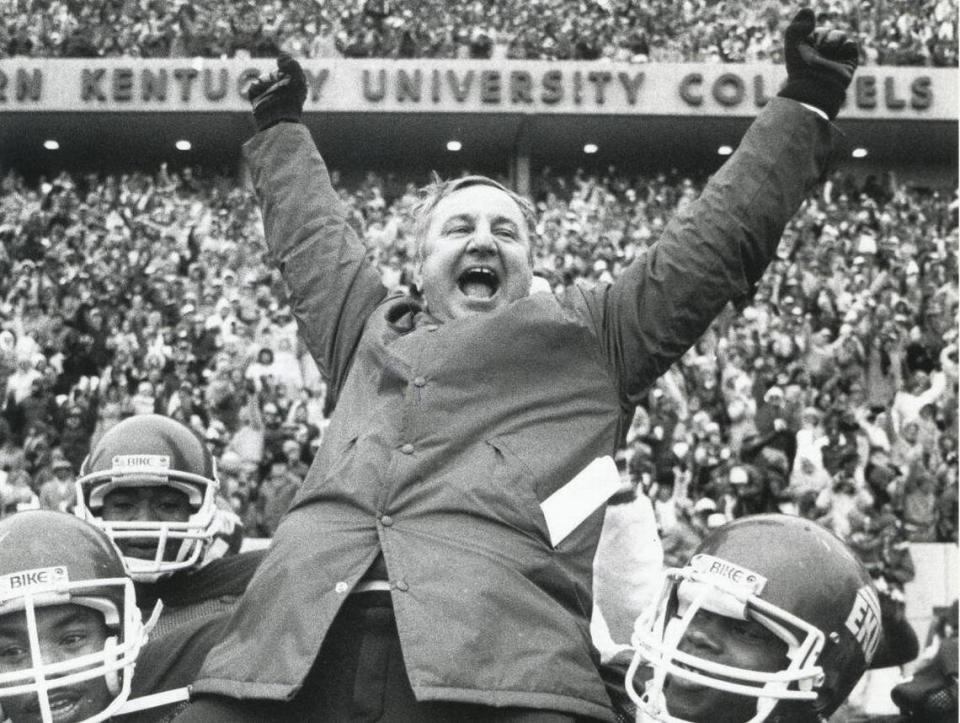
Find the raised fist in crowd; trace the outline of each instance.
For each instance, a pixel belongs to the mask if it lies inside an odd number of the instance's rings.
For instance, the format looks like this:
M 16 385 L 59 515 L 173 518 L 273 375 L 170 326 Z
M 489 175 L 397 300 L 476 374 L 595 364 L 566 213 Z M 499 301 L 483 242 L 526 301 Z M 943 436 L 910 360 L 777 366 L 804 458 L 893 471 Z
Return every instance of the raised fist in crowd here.
M 836 117 L 859 61 L 859 49 L 857 43 L 849 38 L 845 32 L 824 27 L 816 28 L 813 9 L 804 8 L 797 13 L 785 31 L 784 43 L 788 82 L 778 95 L 811 105 L 823 111 L 831 120 Z
M 281 53 L 277 59 L 277 70 L 260 76 L 249 88 L 247 96 L 252 105 L 254 118 L 258 131 L 262 131 L 280 122 L 300 122 L 307 91 L 305 75 L 299 63 L 286 53 Z

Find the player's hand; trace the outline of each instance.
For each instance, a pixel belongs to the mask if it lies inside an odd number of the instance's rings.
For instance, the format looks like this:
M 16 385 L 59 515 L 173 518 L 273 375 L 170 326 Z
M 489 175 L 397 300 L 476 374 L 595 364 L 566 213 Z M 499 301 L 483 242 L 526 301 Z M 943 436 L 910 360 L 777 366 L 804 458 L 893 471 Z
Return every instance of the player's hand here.
M 252 106 L 254 118 L 258 131 L 262 131 L 282 121 L 296 122 L 300 121 L 307 92 L 305 75 L 299 63 L 286 53 L 281 53 L 277 60 L 277 70 L 260 76 L 249 88 L 247 96 Z
M 859 50 L 857 43 L 840 30 L 816 27 L 813 9 L 805 8 L 798 12 L 785 31 L 784 42 L 788 82 L 778 95 L 811 105 L 824 111 L 831 120 L 836 117 L 858 64 Z

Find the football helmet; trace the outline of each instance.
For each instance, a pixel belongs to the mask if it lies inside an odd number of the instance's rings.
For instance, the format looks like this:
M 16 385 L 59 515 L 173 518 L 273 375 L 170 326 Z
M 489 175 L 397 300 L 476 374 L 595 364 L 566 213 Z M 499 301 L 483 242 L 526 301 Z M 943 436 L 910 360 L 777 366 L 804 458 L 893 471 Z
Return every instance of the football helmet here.
M 683 720 L 668 713 L 664 690 L 673 675 L 695 684 L 756 699 L 756 712 L 749 723 L 779 718 L 829 716 L 846 698 L 867 667 L 881 638 L 880 602 L 868 572 L 838 537 L 815 522 L 792 515 L 766 514 L 741 518 L 716 529 L 706 537 L 685 567 L 665 570 L 660 596 L 636 621 L 631 643 L 635 651 L 625 680 L 628 693 L 638 708 L 638 718 L 676 723 Z M 756 621 L 786 644 L 787 653 L 782 670 L 765 672 L 736 667 L 679 649 L 691 620 L 701 609 L 727 618 Z M 648 666 L 652 674 L 640 694 L 635 687 L 636 675 L 641 666 Z
M 157 540 L 157 548 L 152 560 L 123 553 L 123 559 L 129 575 L 138 582 L 153 582 L 164 575 L 201 565 L 205 551 L 218 530 L 215 501 L 219 488 L 214 459 L 201 439 L 186 426 L 168 417 L 149 414 L 127 418 L 108 430 L 91 451 L 81 467 L 77 483 L 77 515 L 101 528 L 123 549 L 125 540 Z M 178 490 L 187 496 L 190 512 L 187 521 L 136 520 L 114 521 L 103 518 L 104 500 L 111 491 L 127 487 L 166 487 Z M 175 550 L 175 554 L 167 554 L 168 547 Z
M 54 719 L 51 702 L 61 690 L 97 678 L 104 678 L 112 701 L 95 716 L 84 719 L 89 723 L 109 719 L 129 697 L 135 660 L 146 641 L 149 624 L 142 624 L 132 581 L 127 576 L 119 553 L 114 544 L 103 532 L 67 513 L 36 510 L 21 512 L 0 521 L 0 617 L 19 614 L 24 616 L 29 646 L 29 661 L 24 668 L 10 671 L 6 665 L 0 673 L 0 706 L 9 697 L 37 695 L 41 720 L 48 723 Z M 43 606 L 74 604 L 93 609 L 103 616 L 108 634 L 103 650 L 63 660 L 44 661 L 38 631 L 37 610 Z

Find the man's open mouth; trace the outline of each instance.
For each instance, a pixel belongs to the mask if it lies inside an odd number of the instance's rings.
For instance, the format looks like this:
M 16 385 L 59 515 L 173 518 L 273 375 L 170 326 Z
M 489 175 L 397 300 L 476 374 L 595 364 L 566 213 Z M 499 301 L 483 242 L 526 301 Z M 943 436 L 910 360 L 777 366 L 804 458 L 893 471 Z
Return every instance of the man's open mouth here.
M 457 281 L 458 287 L 463 294 L 472 299 L 486 300 L 495 296 L 500 287 L 500 280 L 497 272 L 488 267 L 474 266 L 466 269 L 460 274 Z

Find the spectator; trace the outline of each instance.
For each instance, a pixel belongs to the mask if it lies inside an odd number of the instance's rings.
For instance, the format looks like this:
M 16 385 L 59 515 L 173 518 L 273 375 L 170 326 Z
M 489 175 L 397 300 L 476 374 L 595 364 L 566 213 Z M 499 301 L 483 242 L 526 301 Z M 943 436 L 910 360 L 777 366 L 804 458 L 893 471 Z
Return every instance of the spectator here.
M 301 481 L 305 478 L 309 467 L 303 460 L 303 448 L 299 442 L 293 439 L 287 439 L 282 446 L 284 460 L 286 461 L 288 472 Z
M 18 470 L 26 469 L 26 461 L 24 448 L 16 444 L 10 429 L 9 425 L 5 419 L 0 418 L 0 470 L 7 472 Z
M 934 404 L 942 396 L 946 389 L 946 379 L 942 372 L 931 376 L 923 371 L 916 371 L 906 388 L 898 391 L 894 398 L 892 410 L 892 419 L 895 429 L 903 429 L 904 425 L 915 422 L 919 419 L 921 410 L 928 405 Z
M 721 10 L 704 0 L 697 0 L 679 5 L 662 0 L 641 4 L 589 3 L 581 6 L 566 0 L 545 0 L 533 8 L 515 0 L 480 7 L 465 0 L 446 2 L 430 0 L 422 7 L 409 2 L 379 3 L 334 2 L 322 5 L 268 3 L 255 12 L 250 4 L 208 0 L 164 6 L 133 6 L 117 13 L 110 6 L 57 4 L 43 15 L 29 12 L 30 6 L 8 4 L 0 14 L 0 57 L 28 56 L 33 57 L 273 57 L 283 48 L 298 57 L 503 57 L 554 60 L 612 60 L 638 62 L 691 61 L 734 63 L 783 60 L 779 29 L 789 7 L 752 6 L 739 0 Z M 828 21 L 859 33 L 865 64 L 957 66 L 957 6 L 945 0 L 899 1 L 869 6 L 843 1 Z
M 258 400 L 255 395 L 250 395 L 248 403 L 239 413 L 239 425 L 227 445 L 227 451 L 234 451 L 243 462 L 248 462 L 255 465 L 259 464 L 264 454 L 264 445 L 265 441 L 264 424 Z
M 90 443 L 92 432 L 92 419 L 93 415 L 77 406 L 71 406 L 66 411 L 60 434 L 60 447 L 64 457 L 69 464 L 72 472 L 78 472 L 90 449 Z
M 768 438 L 764 446 L 781 450 L 790 460 L 794 457 L 796 445 L 795 435 L 797 430 L 791 428 L 788 411 L 786 408 L 784 391 L 780 387 L 772 386 L 765 392 L 762 404 L 758 407 L 755 419 L 758 435 Z
M 903 513 L 904 525 L 910 542 L 932 542 L 936 540 L 937 507 L 936 484 L 934 477 L 925 468 L 921 459 L 916 459 L 911 465 L 903 485 L 903 493 L 900 503 Z
M 895 463 L 905 471 L 916 461 L 924 459 L 924 449 L 920 439 L 920 430 L 919 419 L 904 423 L 893 445 L 892 458 Z
M 137 391 L 131 400 L 133 414 L 151 414 L 156 413 L 157 401 L 154 392 L 154 386 L 152 382 L 146 380 L 140 382 L 137 387 Z
M 54 477 L 40 485 L 39 496 L 40 508 L 49 510 L 63 512 L 72 512 L 76 504 L 75 476 L 70 461 L 60 455 L 52 460 L 51 467 Z
M 109 367 L 103 376 L 109 381 L 102 381 L 100 387 L 103 396 L 98 408 L 96 423 L 89 444 L 90 448 L 94 447 L 103 434 L 124 418 L 133 414 L 133 407 L 128 394 L 126 394 L 120 383 L 110 380 Z
M 267 402 L 262 406 L 264 455 L 269 458 L 283 458 L 283 444 L 289 437 L 288 432 L 284 428 L 282 414 L 278 405 L 273 402 Z
M 822 490 L 815 503 L 815 507 L 819 516 L 817 520 L 844 540 L 849 538 L 854 522 L 854 513 L 873 502 L 865 490 L 858 490 L 853 474 L 857 463 L 856 457 L 847 457 L 842 467 L 833 476 L 830 486 Z
M 19 402 L 8 406 L 5 414 L 12 427 L 16 429 L 24 429 L 31 426 L 52 427 L 57 411 L 57 406 L 52 391 L 48 389 L 43 378 L 38 376 L 32 380 L 29 394 L 21 398 Z M 13 394 L 10 399 L 15 399 L 17 395 Z
M 937 541 L 957 544 L 958 538 L 958 468 L 955 460 L 944 468 L 940 495 L 937 505 Z
M 290 469 L 286 459 L 278 458 L 271 463 L 268 474 L 260 488 L 258 498 L 258 528 L 263 536 L 271 537 L 276 529 L 282 516 L 286 511 L 295 494 L 299 490 L 302 479 L 297 477 Z
M 42 374 L 37 369 L 31 358 L 22 356 L 18 358 L 16 370 L 6 379 L 7 391 L 9 398 L 8 403 L 20 404 L 37 389 L 41 387 Z
M 276 377 L 274 365 L 274 352 L 269 348 L 264 347 L 259 351 L 256 361 L 249 366 L 245 372 L 244 376 L 253 382 L 255 392 L 260 392 L 267 388 L 272 388 L 275 383 Z
M 801 428 L 796 434 L 796 454 L 790 475 L 789 485 L 786 490 L 786 499 L 793 502 L 792 513 L 809 516 L 818 496 L 831 484 L 831 478 L 823 463 L 822 449 L 827 442 L 820 425 L 821 415 L 817 408 L 809 407 L 802 412 Z
M 16 469 L 9 472 L 0 470 L 0 518 L 13 514 L 24 509 L 36 508 L 40 506 L 39 499 L 30 486 L 30 475 L 23 469 Z

